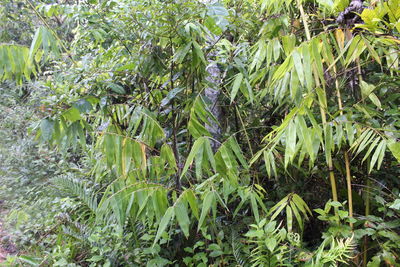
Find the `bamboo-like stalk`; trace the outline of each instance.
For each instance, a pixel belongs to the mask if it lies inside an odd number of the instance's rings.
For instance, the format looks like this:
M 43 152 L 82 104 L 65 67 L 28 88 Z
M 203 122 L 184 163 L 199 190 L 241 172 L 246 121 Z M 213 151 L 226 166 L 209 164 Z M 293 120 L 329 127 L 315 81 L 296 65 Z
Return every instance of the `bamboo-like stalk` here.
M 353 206 L 352 189 L 351 176 L 350 163 L 349 156 L 347 151 L 344 151 L 345 164 L 346 168 L 346 177 L 347 189 L 348 199 L 349 217 L 352 218 L 353 218 Z M 349 224 L 351 228 L 353 228 L 353 224 L 351 221 Z
M 337 192 L 336 181 L 334 171 L 332 158 L 329 158 L 327 164 L 328 164 L 329 176 L 331 187 L 332 197 L 334 201 L 338 201 L 338 196 Z M 311 36 L 308 23 L 307 20 L 303 7 L 300 1 L 301 0 L 297 0 L 297 4 L 302 18 L 306 36 L 307 40 L 309 41 L 311 40 Z M 313 65 L 312 68 L 316 87 L 320 88 L 320 83 L 315 65 Z M 326 112 L 320 104 L 320 111 L 323 124 L 325 126 L 327 122 L 326 116 Z
M 352 189 L 351 176 L 350 161 L 349 156 L 347 151 L 344 151 L 345 164 L 346 174 L 346 179 L 347 189 L 348 199 L 349 217 L 353 219 L 353 204 Z M 339 85 L 337 78 L 335 80 L 335 84 L 338 102 L 338 104 L 340 115 L 343 115 L 343 108 L 341 95 Z M 333 69 L 336 77 L 337 70 L 336 72 L 336 66 L 333 66 Z M 354 223 L 350 222 L 350 227 L 353 228 L 353 224 Z
M 367 177 L 366 190 L 365 195 L 366 193 L 365 200 L 365 216 L 368 216 L 370 213 L 370 188 L 371 184 L 370 180 L 368 176 L 368 171 L 370 163 L 370 159 L 368 159 L 367 170 Z M 363 267 L 367 267 L 368 253 L 368 236 L 365 236 L 364 239 L 363 246 L 363 250 L 362 255 L 363 253 Z M 359 84 L 361 84 L 362 78 L 361 66 L 359 57 L 356 60 L 358 76 L 359 80 Z
M 333 164 L 332 159 L 330 159 L 328 160 L 329 176 L 331 185 L 332 197 L 334 201 L 338 201 L 338 197 L 336 184 L 336 180 L 333 169 Z
M 371 182 L 368 175 L 367 176 L 365 196 L 365 215 L 366 217 L 370 215 L 370 192 Z M 362 250 L 363 258 L 363 267 L 367 267 L 368 255 L 368 236 L 365 236 L 363 242 L 363 252 Z M 368 159 L 367 170 L 367 174 L 368 172 L 370 160 Z

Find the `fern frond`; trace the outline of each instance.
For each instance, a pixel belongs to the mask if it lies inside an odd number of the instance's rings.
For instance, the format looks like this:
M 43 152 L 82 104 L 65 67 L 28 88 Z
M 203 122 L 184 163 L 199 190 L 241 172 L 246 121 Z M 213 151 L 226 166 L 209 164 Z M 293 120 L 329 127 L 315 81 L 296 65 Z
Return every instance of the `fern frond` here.
M 231 236 L 231 241 L 232 253 L 237 264 L 236 265 L 236 266 L 243 267 L 248 266 L 247 259 L 244 257 L 243 252 L 243 245 L 240 240 L 240 238 L 236 231 L 232 231 Z
M 62 230 L 63 228 L 63 233 L 72 237 L 84 243 L 89 243 L 89 238 L 93 231 L 94 230 L 86 225 L 85 225 L 78 222 L 71 222 L 71 225 L 63 225 Z
M 353 236 L 345 239 L 332 239 L 330 244 L 330 248 L 328 250 L 324 250 L 326 242 L 324 241 L 319 248 L 316 254 L 315 260 L 313 264 L 318 266 L 324 264 L 330 264 L 328 263 L 334 264 L 339 262 L 346 263 L 351 259 L 353 251 L 355 250 L 355 245 L 353 241 Z
M 71 177 L 65 176 L 57 178 L 54 181 L 55 184 L 60 187 L 60 189 L 71 194 L 75 197 L 77 198 L 85 205 L 89 208 L 91 212 L 96 213 L 98 205 L 98 202 L 97 197 L 95 192 L 87 187 L 82 181 Z

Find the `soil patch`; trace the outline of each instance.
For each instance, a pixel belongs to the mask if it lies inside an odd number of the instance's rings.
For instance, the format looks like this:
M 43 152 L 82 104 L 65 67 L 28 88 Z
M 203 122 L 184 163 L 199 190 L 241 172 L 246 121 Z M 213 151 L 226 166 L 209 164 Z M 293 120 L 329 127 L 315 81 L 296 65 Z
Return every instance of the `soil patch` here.
M 7 257 L 7 255 L 15 254 L 17 251 L 15 245 L 11 242 L 11 238 L 10 236 L 4 228 L 4 221 L 3 221 L 6 215 L 6 210 L 5 212 L 2 208 L 1 201 L 0 202 L 0 263 L 2 263 Z

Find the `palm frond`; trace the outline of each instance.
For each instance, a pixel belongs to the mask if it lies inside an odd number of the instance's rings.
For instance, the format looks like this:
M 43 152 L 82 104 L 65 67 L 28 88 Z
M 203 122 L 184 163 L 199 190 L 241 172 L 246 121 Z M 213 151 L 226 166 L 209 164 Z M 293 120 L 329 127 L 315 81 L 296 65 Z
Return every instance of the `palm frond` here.
M 78 198 L 81 202 L 89 208 L 91 212 L 96 213 L 98 205 L 97 195 L 94 191 L 86 186 L 83 181 L 69 176 L 62 176 L 64 177 L 59 177 L 54 180 L 54 184 L 55 184 L 62 190 L 69 193 L 74 197 Z

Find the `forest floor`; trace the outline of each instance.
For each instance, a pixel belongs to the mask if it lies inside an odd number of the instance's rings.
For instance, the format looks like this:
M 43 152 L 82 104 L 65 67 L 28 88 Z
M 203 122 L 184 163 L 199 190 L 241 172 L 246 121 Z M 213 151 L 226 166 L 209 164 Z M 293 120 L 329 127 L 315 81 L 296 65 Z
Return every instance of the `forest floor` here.
M 3 223 L 1 219 L 2 217 L 3 219 L 3 212 L 0 212 L 0 263 L 4 261 L 6 258 L 8 253 L 7 252 L 3 247 L 2 242 L 3 244 L 2 240 L 4 235 L 3 225 Z
M 1 204 L 1 200 L 0 203 L 0 263 L 1 263 L 6 260 L 7 256 L 13 254 L 15 254 L 16 250 L 16 248 L 10 241 L 11 238 L 7 232 L 4 227 L 4 219 L 6 215 L 6 211 L 2 209 Z

